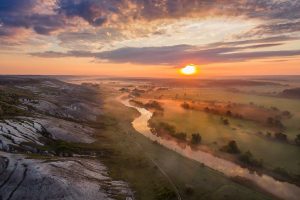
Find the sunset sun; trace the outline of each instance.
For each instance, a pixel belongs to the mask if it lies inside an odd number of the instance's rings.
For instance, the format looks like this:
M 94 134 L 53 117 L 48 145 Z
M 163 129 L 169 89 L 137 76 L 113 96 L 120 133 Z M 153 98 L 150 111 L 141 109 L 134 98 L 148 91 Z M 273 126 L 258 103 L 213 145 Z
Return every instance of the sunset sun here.
M 180 73 L 184 75 L 193 75 L 197 73 L 198 71 L 197 67 L 194 65 L 190 64 L 188 65 L 187 65 L 184 67 L 180 69 Z

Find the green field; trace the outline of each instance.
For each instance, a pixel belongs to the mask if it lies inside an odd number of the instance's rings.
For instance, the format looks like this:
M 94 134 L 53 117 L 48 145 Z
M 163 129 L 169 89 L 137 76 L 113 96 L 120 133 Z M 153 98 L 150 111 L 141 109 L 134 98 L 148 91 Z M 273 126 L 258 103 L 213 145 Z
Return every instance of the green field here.
M 104 123 L 106 128 L 99 130 L 97 134 L 98 141 L 93 144 L 94 148 L 107 151 L 108 155 L 100 158 L 109 169 L 112 177 L 128 181 L 135 191 L 137 199 L 174 199 L 165 197 L 165 187 L 174 192 L 174 188 L 168 179 L 159 169 L 163 170 L 174 184 L 178 190 L 183 199 L 241 199 L 270 199 L 260 193 L 236 183 L 220 173 L 210 169 L 196 162 L 183 157 L 151 141 L 134 130 L 130 124 L 133 119 L 138 116 L 135 110 L 125 107 L 115 99 L 120 93 L 114 92 L 107 88 L 102 88 L 105 100 L 104 107 L 106 117 L 104 121 L 101 118 L 99 122 Z M 126 114 L 126 118 L 123 118 L 124 114 Z
M 264 167 L 270 170 L 280 167 L 286 170 L 287 172 L 295 175 L 300 174 L 300 148 L 297 146 L 265 137 L 264 134 L 268 132 L 273 132 L 269 128 L 252 121 L 227 117 L 230 123 L 227 127 L 220 120 L 221 116 L 200 111 L 183 109 L 180 105 L 182 102 L 203 101 L 228 102 L 247 104 L 251 102 L 256 105 L 266 108 L 276 107 L 280 110 L 286 110 L 292 113 L 293 117 L 290 119 L 284 119 L 283 122 L 287 129 L 284 132 L 292 142 L 296 136 L 300 133 L 300 101 L 298 100 L 258 95 L 239 93 L 233 92 L 218 88 L 173 88 L 168 90 L 151 92 L 142 95 L 140 99 L 155 99 L 163 104 L 164 112 L 163 116 L 156 116 L 153 121 L 160 122 L 165 122 L 175 126 L 177 132 L 186 132 L 189 138 L 192 133 L 199 132 L 202 137 L 202 144 L 207 145 L 213 152 L 218 152 L 220 148 L 226 144 L 231 140 L 235 140 L 242 152 L 251 151 L 255 158 L 263 160 Z M 261 131 L 263 135 L 256 134 Z M 265 89 L 271 90 L 270 87 Z

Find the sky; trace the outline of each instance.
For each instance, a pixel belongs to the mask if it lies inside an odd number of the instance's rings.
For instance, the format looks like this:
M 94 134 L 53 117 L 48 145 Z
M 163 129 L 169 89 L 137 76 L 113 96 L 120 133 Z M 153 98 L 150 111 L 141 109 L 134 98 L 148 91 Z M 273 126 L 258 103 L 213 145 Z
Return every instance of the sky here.
M 178 69 L 188 64 L 196 64 L 200 70 L 199 76 L 269 75 L 300 75 L 300 0 L 150 0 L 0 0 L 0 74 L 98 75 L 119 76 L 154 77 L 179 77 Z

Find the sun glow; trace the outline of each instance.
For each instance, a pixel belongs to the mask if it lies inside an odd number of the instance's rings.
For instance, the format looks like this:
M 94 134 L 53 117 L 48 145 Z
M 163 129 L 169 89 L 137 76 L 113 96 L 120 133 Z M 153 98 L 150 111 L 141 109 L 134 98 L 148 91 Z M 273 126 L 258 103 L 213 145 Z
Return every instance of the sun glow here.
M 197 73 L 198 71 L 197 67 L 195 65 L 191 64 L 187 65 L 185 67 L 180 69 L 180 73 L 184 75 L 193 75 Z

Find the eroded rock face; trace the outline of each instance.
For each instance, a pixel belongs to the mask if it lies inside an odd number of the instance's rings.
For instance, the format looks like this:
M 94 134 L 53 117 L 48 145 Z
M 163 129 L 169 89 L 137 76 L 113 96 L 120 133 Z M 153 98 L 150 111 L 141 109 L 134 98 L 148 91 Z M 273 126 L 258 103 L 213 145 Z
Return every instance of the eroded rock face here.
M 125 182 L 111 179 L 108 174 L 107 168 L 92 156 L 86 155 L 94 155 L 94 152 L 84 152 L 78 151 L 76 155 L 71 152 L 65 144 L 80 143 L 91 143 L 95 141 L 93 137 L 94 129 L 85 124 L 88 122 L 94 122 L 101 113 L 101 109 L 100 102 L 94 96 L 98 92 L 88 87 L 74 85 L 51 79 L 29 79 L 8 78 L 4 80 L 0 81 L 0 96 L 4 103 L 0 105 L 0 200 L 33 200 L 52 199 L 58 200 L 62 199 L 83 200 L 108 199 L 133 199 L 133 193 Z M 28 157 L 36 159 L 29 159 Z
M 13 150 L 15 148 L 13 147 L 18 147 L 25 143 L 30 143 L 38 145 L 43 146 L 43 142 L 40 142 L 40 138 L 45 137 L 52 137 L 47 132 L 45 128 L 38 122 L 33 120 L 18 118 L 20 119 L 14 119 L 0 120 L 0 150 L 9 151 Z
M 67 158 L 51 159 L 44 161 L 34 159 L 27 159 L 20 155 L 0 152 L 0 199 L 8 199 L 12 200 L 25 199 L 35 200 L 50 199 L 94 200 L 97 199 L 114 199 L 117 197 L 122 197 L 122 199 L 133 199 L 133 193 L 125 182 L 121 181 L 113 181 L 108 175 L 106 167 L 97 161 L 96 160 L 80 158 Z

